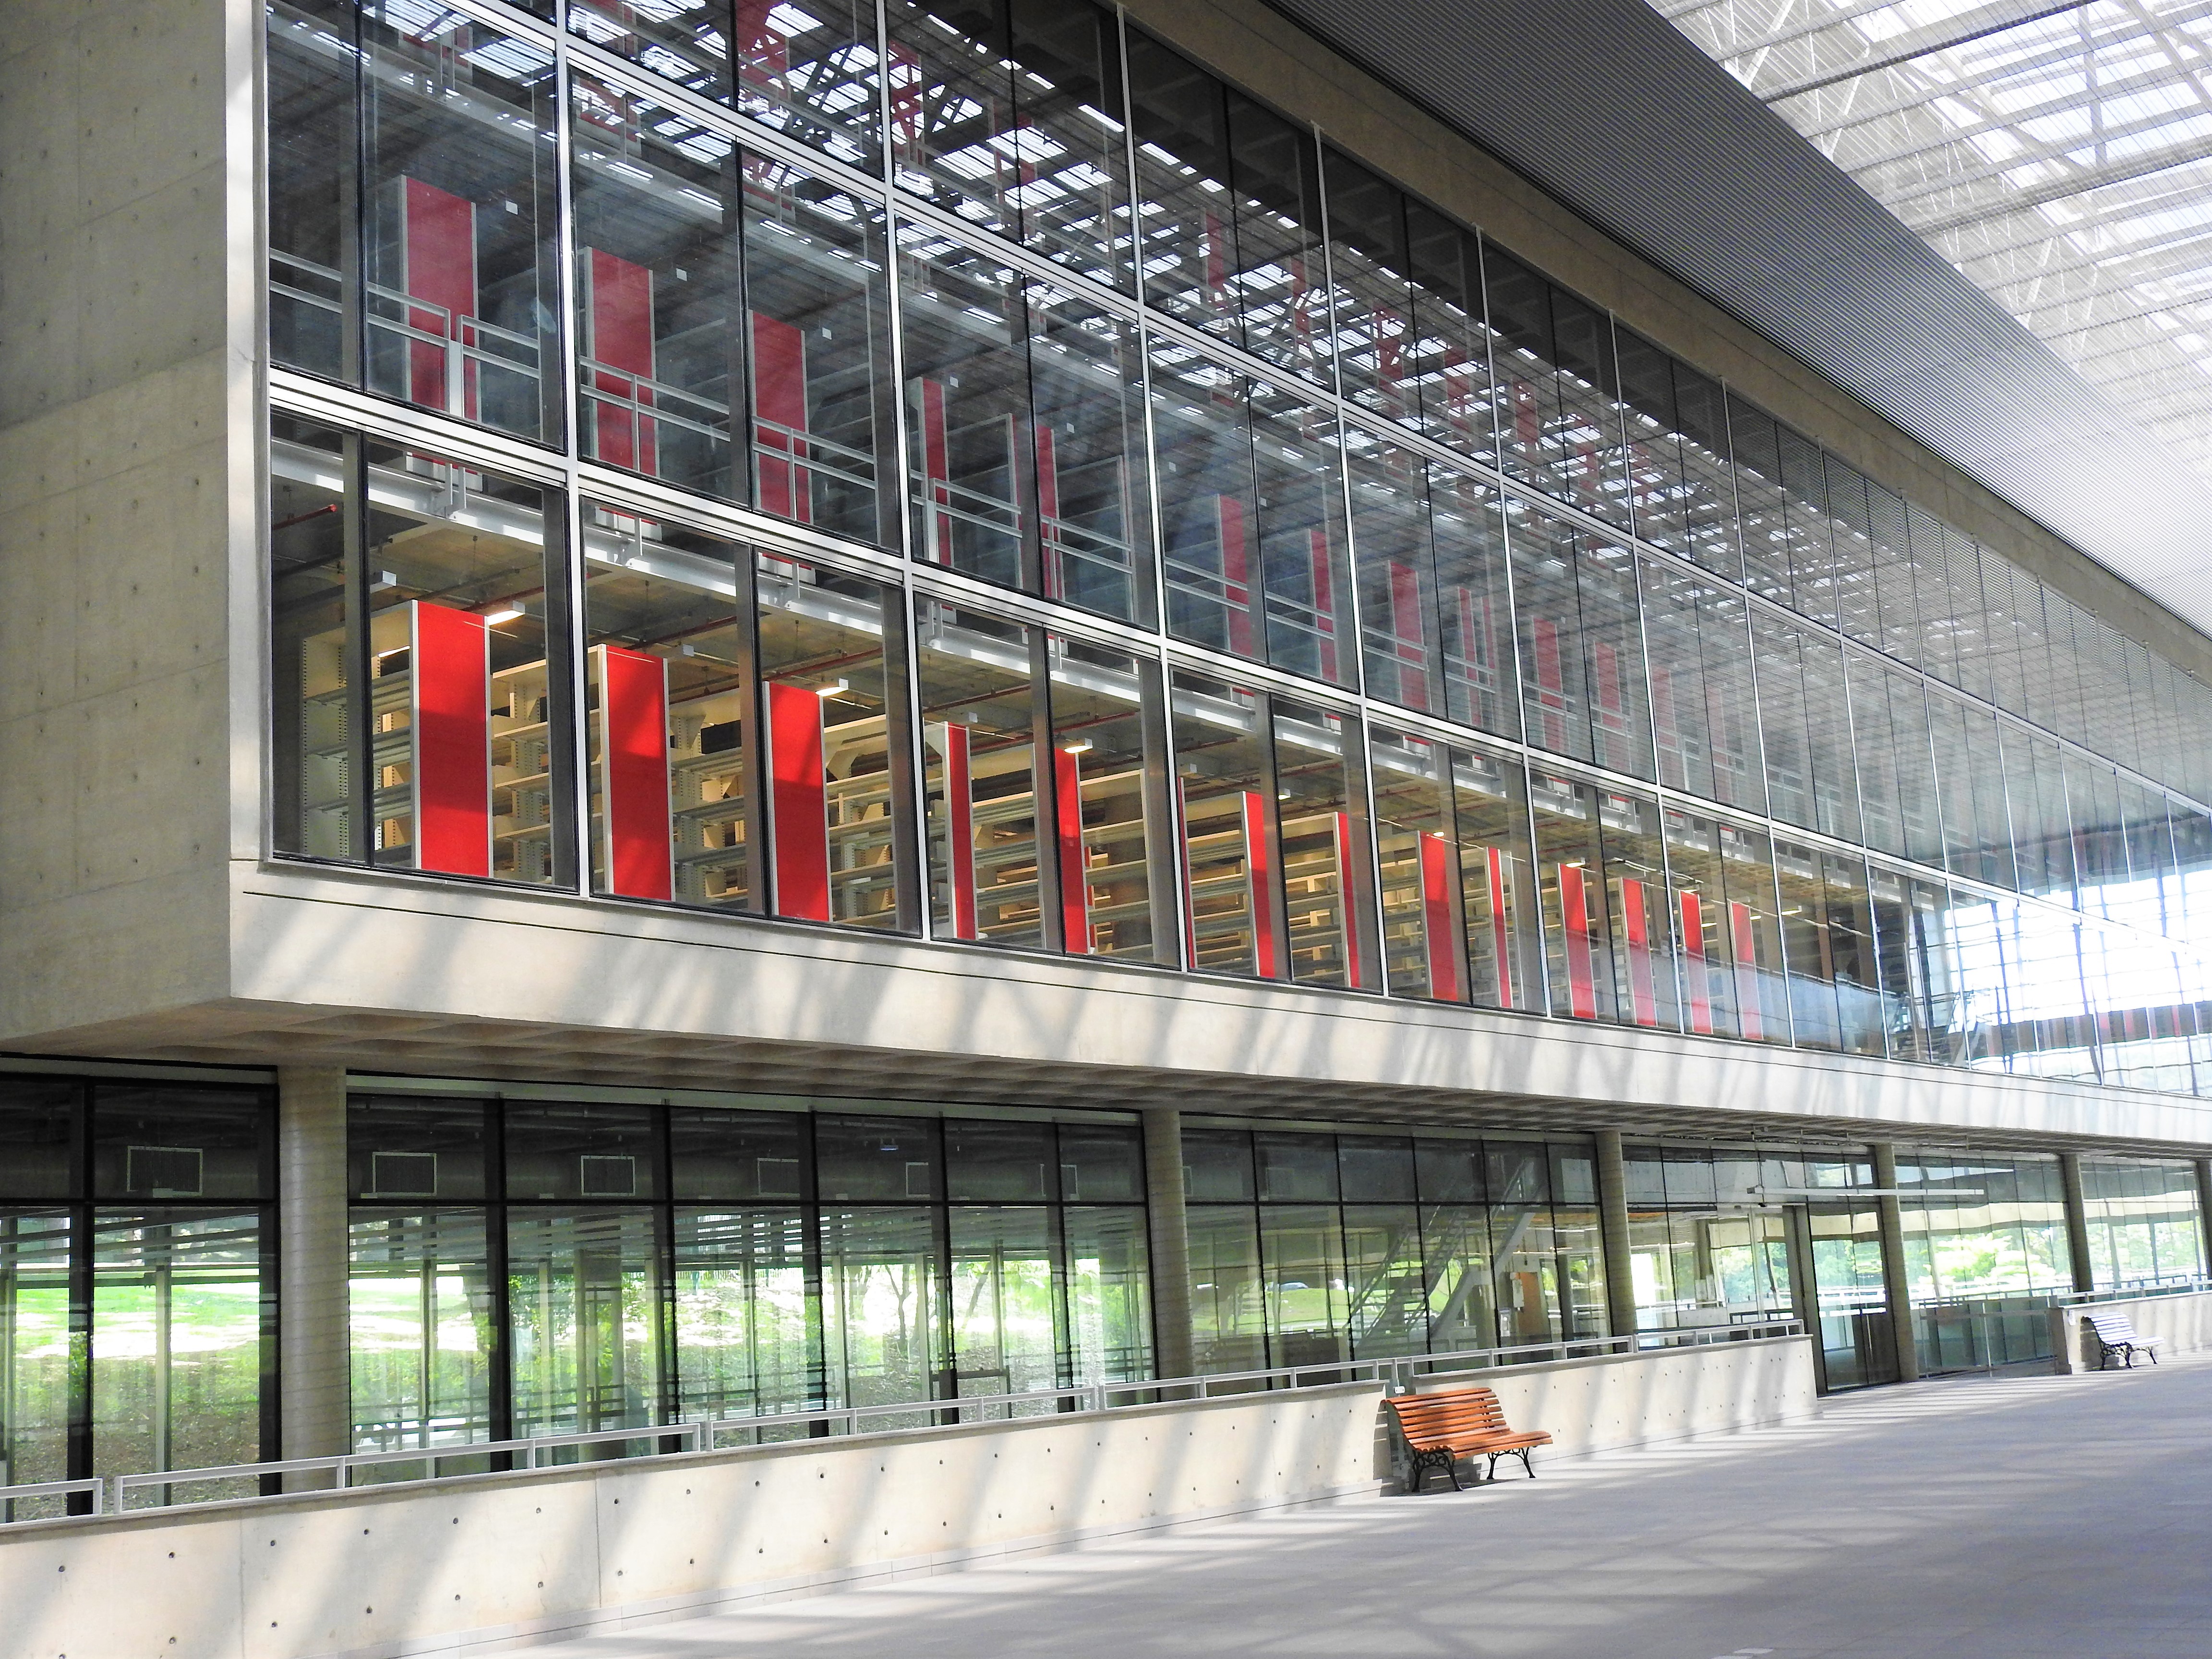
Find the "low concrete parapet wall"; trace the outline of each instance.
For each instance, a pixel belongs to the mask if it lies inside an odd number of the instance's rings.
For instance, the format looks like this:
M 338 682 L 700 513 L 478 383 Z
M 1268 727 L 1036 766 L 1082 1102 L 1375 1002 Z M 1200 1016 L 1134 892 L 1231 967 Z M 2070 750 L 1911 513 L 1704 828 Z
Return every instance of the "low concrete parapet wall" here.
M 1479 1383 L 1496 1391 L 1508 1422 L 1515 1427 L 1543 1429 L 1554 1436 L 1551 1455 L 1577 1455 L 1678 1438 L 1698 1433 L 1746 1428 L 1812 1414 L 1817 1407 L 1817 1390 L 1810 1337 L 1800 1336 L 1707 1345 L 1425 1376 L 1417 1381 L 1417 1391 Z
M 870 1437 L 806 1440 L 717 1452 L 149 1511 L 100 1519 L 25 1523 L 0 1531 L 0 1650 L 12 1656 L 189 1656 L 191 1659 L 394 1659 L 405 1655 L 486 1650 L 704 1612 L 721 1603 L 898 1573 L 946 1570 L 964 1562 L 1121 1532 L 1376 1490 L 1388 1474 L 1376 1385 L 1367 1382 Z
M 2212 1348 L 2212 1292 L 2192 1292 L 2053 1307 L 2050 1310 L 2054 1370 L 2062 1374 L 2099 1369 L 2103 1358 L 2101 1346 L 2087 1326 L 2087 1316 L 2092 1312 L 2124 1314 L 2142 1336 L 2157 1340 L 2161 1354 Z

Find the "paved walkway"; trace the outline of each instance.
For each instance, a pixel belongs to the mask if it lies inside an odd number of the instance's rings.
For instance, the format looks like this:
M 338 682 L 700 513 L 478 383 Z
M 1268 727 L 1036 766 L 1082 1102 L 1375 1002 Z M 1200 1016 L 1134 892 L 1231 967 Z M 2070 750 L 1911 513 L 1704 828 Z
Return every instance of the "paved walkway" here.
M 536 1649 L 542 1659 L 1164 1659 L 1264 1654 L 1270 1659 L 2044 1659 L 2044 1656 L 2212 1656 L 2212 1356 L 2128 1373 L 1938 1382 L 1837 1400 L 1803 1424 L 1540 1466 L 1541 1476 L 1455 1495 L 1382 1498 L 1139 1536 L 1097 1547 Z

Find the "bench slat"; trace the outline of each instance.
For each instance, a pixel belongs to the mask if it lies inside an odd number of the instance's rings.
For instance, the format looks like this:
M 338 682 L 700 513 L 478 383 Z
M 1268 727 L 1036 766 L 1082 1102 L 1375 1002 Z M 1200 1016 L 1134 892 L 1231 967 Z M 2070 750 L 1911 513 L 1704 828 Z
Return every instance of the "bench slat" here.
M 1455 1459 L 1464 1456 L 1488 1456 L 1493 1471 L 1497 1456 L 1516 1454 L 1527 1465 L 1528 1450 L 1553 1441 L 1548 1431 L 1512 1430 L 1492 1389 L 1470 1387 L 1422 1395 L 1390 1396 L 1385 1398 L 1402 1437 L 1417 1458 L 1413 1484 L 1416 1490 L 1428 1467 L 1443 1466 L 1458 1488 Z

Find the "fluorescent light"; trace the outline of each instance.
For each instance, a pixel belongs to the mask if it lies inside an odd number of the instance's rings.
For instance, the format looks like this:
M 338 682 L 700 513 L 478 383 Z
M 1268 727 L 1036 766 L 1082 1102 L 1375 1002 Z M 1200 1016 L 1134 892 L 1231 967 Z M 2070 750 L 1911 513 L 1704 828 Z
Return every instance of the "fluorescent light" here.
M 1079 740 L 1063 746 L 1064 751 L 1073 757 L 1091 751 L 1094 745 L 1088 740 Z
M 526 614 L 520 608 L 503 608 L 483 614 L 487 626 L 499 626 L 519 619 Z
M 836 697 L 848 690 L 848 681 L 841 677 L 830 684 L 816 689 L 816 695 L 824 698 Z

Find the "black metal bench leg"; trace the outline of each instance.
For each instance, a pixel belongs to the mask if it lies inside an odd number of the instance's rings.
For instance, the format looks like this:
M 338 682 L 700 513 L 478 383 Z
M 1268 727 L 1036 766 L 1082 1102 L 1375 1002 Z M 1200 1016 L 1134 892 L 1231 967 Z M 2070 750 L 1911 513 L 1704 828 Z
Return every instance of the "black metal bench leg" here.
M 1524 1472 L 1528 1479 L 1534 1480 L 1533 1468 L 1528 1449 L 1524 1449 L 1516 1453 L 1524 1465 Z

